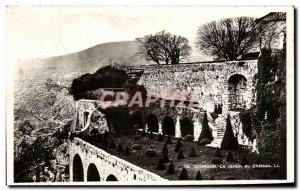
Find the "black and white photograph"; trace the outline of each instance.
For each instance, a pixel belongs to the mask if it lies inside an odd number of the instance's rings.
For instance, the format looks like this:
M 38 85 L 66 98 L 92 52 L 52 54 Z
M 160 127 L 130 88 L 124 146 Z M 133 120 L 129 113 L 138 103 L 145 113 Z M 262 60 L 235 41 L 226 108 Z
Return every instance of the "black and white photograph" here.
M 294 120 L 294 6 L 214 7 L 210 6 L 26 6 L 9 6 L 5 8 L 5 29 L 7 76 L 6 118 L 7 184 L 32 186 L 109 185 L 195 185 L 286 184 L 295 182 Z

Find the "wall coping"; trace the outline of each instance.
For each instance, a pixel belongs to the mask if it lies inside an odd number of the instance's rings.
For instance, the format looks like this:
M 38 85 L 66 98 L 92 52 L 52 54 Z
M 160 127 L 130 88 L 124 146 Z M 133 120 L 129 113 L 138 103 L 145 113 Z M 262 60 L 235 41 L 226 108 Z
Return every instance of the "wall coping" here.
M 117 161 L 123 165 L 126 166 L 128 166 L 133 169 L 136 169 L 137 171 L 146 173 L 152 176 L 154 180 L 152 181 L 157 180 L 163 181 L 167 181 L 169 180 L 165 179 L 154 173 L 137 166 L 129 162 L 114 155 L 112 155 L 105 151 L 83 140 L 79 138 L 75 137 L 73 143 L 75 143 L 75 141 L 78 141 L 80 144 L 85 145 L 94 149 L 99 152 L 101 152 L 101 154 L 108 158 L 109 157 Z

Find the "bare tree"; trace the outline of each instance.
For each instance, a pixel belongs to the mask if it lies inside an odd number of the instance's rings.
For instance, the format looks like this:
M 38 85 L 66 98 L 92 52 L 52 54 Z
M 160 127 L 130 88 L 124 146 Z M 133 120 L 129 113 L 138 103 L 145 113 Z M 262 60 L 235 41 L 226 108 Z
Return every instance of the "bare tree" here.
M 188 43 L 190 42 L 184 37 L 177 35 L 173 35 L 170 33 L 164 31 L 160 31 L 162 32 L 159 32 L 154 35 L 150 34 L 140 38 L 135 39 L 139 44 L 138 54 L 141 55 L 148 61 L 152 60 L 158 64 L 160 64 L 160 62 L 165 62 L 165 64 L 176 64 L 183 60 L 188 58 L 190 54 L 191 48 Z
M 230 60 L 234 60 L 239 56 L 243 54 L 248 52 L 258 44 L 258 31 L 257 26 L 254 18 L 244 17 L 237 17 L 235 18 L 228 18 L 217 21 L 214 21 L 200 26 L 197 32 L 196 44 L 199 50 L 205 54 L 213 57 L 218 60 L 223 60 L 221 59 Z

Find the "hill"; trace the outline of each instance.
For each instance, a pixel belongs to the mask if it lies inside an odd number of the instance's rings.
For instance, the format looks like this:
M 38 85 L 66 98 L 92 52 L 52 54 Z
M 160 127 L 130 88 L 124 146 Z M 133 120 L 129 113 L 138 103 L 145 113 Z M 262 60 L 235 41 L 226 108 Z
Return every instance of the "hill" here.
M 46 58 L 44 59 L 35 59 L 26 61 L 20 64 L 20 66 L 18 69 L 18 82 L 30 80 L 36 81 L 43 81 L 47 79 L 51 79 L 55 81 L 59 81 L 66 85 L 69 85 L 72 79 L 81 75 L 85 73 L 89 73 L 94 72 L 101 67 L 109 64 L 126 65 L 137 65 L 154 64 L 147 61 L 143 58 L 137 55 L 136 54 L 138 46 L 135 41 L 123 41 L 121 42 L 115 42 L 100 44 L 90 48 L 77 52 L 65 55 Z

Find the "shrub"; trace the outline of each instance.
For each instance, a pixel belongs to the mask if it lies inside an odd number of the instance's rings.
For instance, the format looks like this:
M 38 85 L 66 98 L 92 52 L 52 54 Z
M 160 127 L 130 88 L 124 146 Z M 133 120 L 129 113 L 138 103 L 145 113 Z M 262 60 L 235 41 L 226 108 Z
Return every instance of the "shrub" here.
M 211 140 L 205 138 L 200 141 L 198 141 L 198 144 L 204 146 L 211 143 Z
M 180 174 L 178 179 L 181 180 L 188 180 L 188 175 L 187 170 L 183 167 Z
M 240 163 L 242 166 L 249 165 L 249 163 L 245 152 L 244 152 L 241 160 Z
M 194 140 L 194 136 L 192 135 L 186 135 L 184 139 L 185 140 L 189 142 L 193 142 Z
M 222 158 L 220 149 L 217 147 L 213 156 L 213 157 Z
M 166 144 L 172 144 L 172 140 L 170 135 L 168 135 L 166 142 Z
M 150 158 L 152 158 L 156 156 L 156 153 L 153 149 L 153 147 L 150 147 L 152 148 L 146 151 L 146 156 Z
M 234 162 L 235 161 L 231 151 L 229 151 L 226 156 L 225 161 L 230 162 Z
M 122 147 L 121 141 L 118 145 L 117 150 L 117 152 L 124 152 L 123 145 Z
M 226 130 L 225 131 L 224 136 L 221 143 L 221 148 L 227 150 L 234 150 L 238 148 L 239 146 L 237 138 L 234 136 L 232 127 L 230 119 L 230 115 L 228 115 L 227 120 Z
M 134 150 L 139 150 L 143 148 L 143 146 L 139 144 L 136 144 L 132 145 L 131 149 Z
M 165 153 L 163 154 L 163 158 L 162 158 L 164 163 L 166 163 L 170 162 L 169 158 L 167 153 Z
M 202 176 L 200 172 L 201 171 L 198 171 L 195 176 L 194 180 L 203 180 Z
M 126 146 L 124 153 L 126 156 L 130 155 L 130 150 L 128 146 Z
M 136 135 L 132 138 L 135 140 L 140 140 L 141 138 L 141 136 L 140 135 Z
M 222 164 L 222 159 L 217 157 L 214 157 L 211 162 L 213 164 L 218 165 Z
M 162 142 L 164 139 L 161 133 L 160 135 L 159 133 L 157 141 L 160 142 Z
M 162 151 L 162 154 L 168 153 L 168 149 L 166 144 L 165 143 Z
M 189 154 L 190 157 L 197 157 L 197 154 L 195 149 L 193 145 L 191 148 L 191 150 Z
M 96 71 L 94 74 L 87 73 L 83 75 L 78 78 L 76 78 L 72 81 L 70 94 L 71 93 L 72 94 L 75 100 L 76 100 L 83 98 L 87 98 L 85 97 L 84 96 L 84 92 L 91 90 L 95 90 L 101 88 L 118 88 L 123 86 L 123 85 L 129 78 L 125 70 L 120 70 L 111 66 L 105 66 Z
M 165 170 L 165 166 L 162 158 L 160 158 L 159 161 L 158 166 L 157 164 L 156 170 Z
M 172 162 L 170 162 L 169 166 L 168 166 L 166 174 L 168 175 L 172 175 L 175 174 L 175 170 L 174 166 Z
M 178 139 L 175 146 L 174 152 L 179 152 L 180 148 L 182 147 L 182 143 L 181 143 L 180 139 Z
M 109 148 L 112 149 L 116 149 L 116 146 L 114 140 L 111 140 L 111 142 Z
M 200 141 L 205 138 L 211 140 L 213 140 L 212 132 L 208 124 L 208 122 L 207 113 L 204 113 L 204 115 L 202 123 L 202 129 L 200 135 L 198 139 L 198 141 Z
M 148 139 L 152 140 L 153 138 L 154 140 L 154 136 L 151 130 L 150 133 L 148 135 Z
M 178 160 L 183 159 L 185 158 L 181 149 L 180 150 L 177 156 L 177 158 Z

